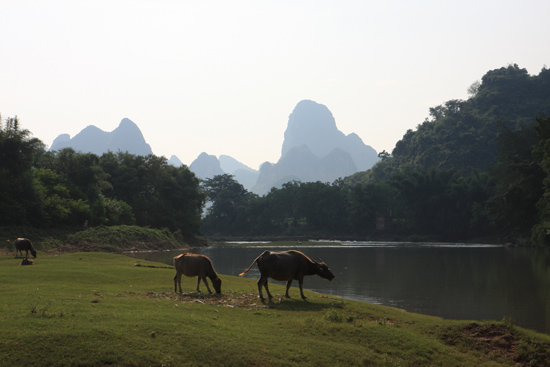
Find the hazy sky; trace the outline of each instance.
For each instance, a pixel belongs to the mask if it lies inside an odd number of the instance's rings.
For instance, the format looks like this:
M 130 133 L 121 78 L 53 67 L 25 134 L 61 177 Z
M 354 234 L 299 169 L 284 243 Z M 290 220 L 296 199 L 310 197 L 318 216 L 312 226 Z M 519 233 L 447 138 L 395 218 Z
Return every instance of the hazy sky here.
M 300 100 L 309 99 L 327 106 L 335 118 L 337 127 L 346 134 L 354 132 L 377 151 L 391 151 L 408 129 L 415 129 L 428 115 L 429 108 L 451 99 L 466 99 L 468 87 L 490 70 L 516 63 L 531 74 L 538 74 L 545 65 L 550 65 L 550 0 L 451 1 L 348 1 L 344 0 L 212 1 L 116 1 L 49 1 L 1 0 L 0 5 L 0 112 L 3 118 L 18 116 L 22 125 L 49 146 L 60 133 L 68 133 L 72 137 L 90 124 L 111 132 L 126 117 L 137 123 L 155 155 L 178 156 L 187 166 L 202 152 L 215 155 L 227 154 L 255 169 L 264 161 L 276 162 L 279 158 L 289 114 Z

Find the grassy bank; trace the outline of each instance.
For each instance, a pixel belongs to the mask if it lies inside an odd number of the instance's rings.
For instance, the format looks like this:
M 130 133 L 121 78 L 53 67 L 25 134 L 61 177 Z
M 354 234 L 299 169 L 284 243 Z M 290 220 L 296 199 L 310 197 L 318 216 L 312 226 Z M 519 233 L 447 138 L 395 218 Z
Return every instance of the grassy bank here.
M 173 233 L 166 229 L 161 230 L 144 227 L 124 225 L 120 226 L 103 226 L 84 229 L 80 228 L 39 229 L 30 227 L 0 227 L 0 239 L 2 239 L 0 246 L 5 254 L 15 253 L 15 249 L 12 241 L 19 237 L 25 237 L 31 239 L 36 249 L 40 252 L 53 253 L 88 251 L 115 252 L 120 252 L 136 250 L 158 250 L 188 248 L 189 244 L 178 232 Z
M 272 283 L 273 303 L 261 303 L 257 297 L 257 288 L 254 280 L 222 275 L 222 295 L 206 295 L 195 293 L 196 279 L 183 278 L 183 295 L 173 293 L 174 270 L 166 265 L 135 260 L 126 256 L 102 253 L 72 253 L 60 255 L 38 256 L 33 266 L 21 266 L 13 256 L 0 256 L 0 276 L 2 280 L 0 310 L 0 356 L 0 365 L 57 366 L 77 365 L 92 366 L 111 364 L 125 366 L 436 366 L 548 366 L 550 359 L 550 336 L 521 329 L 506 322 L 497 323 L 454 321 L 408 313 L 400 310 L 306 292 L 307 300 L 281 298 L 285 288 Z

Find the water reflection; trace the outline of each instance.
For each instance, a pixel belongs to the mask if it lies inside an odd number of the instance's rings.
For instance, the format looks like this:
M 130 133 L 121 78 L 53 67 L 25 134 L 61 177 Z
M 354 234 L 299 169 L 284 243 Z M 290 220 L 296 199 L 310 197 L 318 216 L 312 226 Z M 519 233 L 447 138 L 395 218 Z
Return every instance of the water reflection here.
M 486 320 L 501 320 L 505 317 L 513 319 L 518 325 L 550 334 L 550 256 L 547 251 L 521 248 L 508 248 L 490 245 L 394 243 L 368 242 L 345 242 L 341 245 L 336 243 L 332 246 L 293 246 L 315 259 L 322 258 L 330 267 L 336 277 L 332 282 L 316 277 L 307 277 L 303 284 L 305 288 L 319 292 L 372 303 L 396 307 L 412 312 L 457 319 Z M 271 249 L 268 244 L 261 246 L 211 247 L 193 250 L 211 258 L 219 274 L 237 275 L 249 266 L 252 261 L 265 249 Z M 182 251 L 173 252 L 143 253 L 134 256 L 171 265 L 173 256 Z M 252 278 L 260 278 L 256 266 L 246 276 Z

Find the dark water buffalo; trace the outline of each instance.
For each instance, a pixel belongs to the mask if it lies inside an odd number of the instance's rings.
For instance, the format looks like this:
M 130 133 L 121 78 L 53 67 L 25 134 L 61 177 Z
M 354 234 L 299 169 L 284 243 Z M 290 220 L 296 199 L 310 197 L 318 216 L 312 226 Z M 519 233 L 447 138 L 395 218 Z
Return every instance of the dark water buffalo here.
M 260 297 L 263 300 L 262 286 L 264 286 L 267 292 L 269 298 L 273 298 L 268 289 L 268 277 L 278 281 L 287 281 L 285 297 L 290 298 L 289 289 L 293 280 L 298 280 L 301 296 L 304 300 L 306 297 L 303 293 L 303 278 L 307 275 L 318 275 L 325 279 L 331 280 L 335 277 L 327 265 L 323 262 L 315 262 L 301 252 L 293 250 L 279 252 L 265 251 L 254 260 L 247 270 L 238 275 L 242 276 L 248 272 L 255 263 L 257 263 L 261 276 L 257 283 Z
M 221 280 L 216 273 L 210 259 L 203 255 L 185 253 L 174 257 L 173 262 L 176 269 L 176 274 L 174 277 L 174 289 L 176 293 L 178 284 L 179 286 L 179 290 L 182 294 L 181 283 L 181 278 L 182 274 L 188 277 L 193 277 L 198 276 L 197 287 L 197 292 L 200 292 L 199 286 L 202 279 L 210 294 L 211 292 L 206 277 L 210 278 L 216 293 L 221 293 Z
M 21 261 L 20 265 L 32 265 L 34 264 L 33 260 L 29 260 L 27 256 L 26 258 Z
M 16 252 L 16 256 L 18 252 L 23 257 L 22 252 L 24 249 L 26 252 L 26 256 L 28 259 L 29 251 L 30 251 L 33 257 L 36 258 L 37 254 L 37 253 L 30 240 L 26 238 L 18 238 L 15 242 Z

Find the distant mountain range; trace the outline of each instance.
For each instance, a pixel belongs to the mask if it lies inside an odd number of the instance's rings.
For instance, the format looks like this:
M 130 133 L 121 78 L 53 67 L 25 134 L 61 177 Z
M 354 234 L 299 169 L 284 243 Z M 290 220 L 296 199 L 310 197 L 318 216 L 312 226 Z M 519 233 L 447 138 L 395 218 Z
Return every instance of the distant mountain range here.
M 231 157 L 226 155 L 221 155 L 219 159 L 215 156 L 203 152 L 189 166 L 190 170 L 194 172 L 196 176 L 202 179 L 212 178 L 217 175 L 230 174 L 234 176 L 236 180 L 244 186 L 249 191 L 256 183 L 259 173 L 258 171 L 251 168 Z
M 375 150 L 371 147 L 364 144 L 360 137 L 353 133 L 346 136 L 337 129 L 334 117 L 327 107 L 310 100 L 304 100 L 298 103 L 289 117 L 287 129 L 284 134 L 281 156 L 277 163 L 264 162 L 259 170 L 255 170 L 227 155 L 222 155 L 218 158 L 203 152 L 188 166 L 199 178 L 204 179 L 227 173 L 233 175 L 247 190 L 263 195 L 273 187 L 281 187 L 284 183 L 294 180 L 305 182 L 317 181 L 330 182 L 371 168 L 379 159 Z M 106 132 L 92 125 L 88 126 L 72 138 L 67 134 L 59 135 L 51 145 L 50 150 L 58 150 L 69 147 L 78 151 L 91 152 L 100 155 L 109 151 L 125 151 L 137 155 L 148 155 L 153 153 L 136 124 L 125 117 L 113 132 Z M 183 163 L 173 154 L 168 161 L 171 165 L 179 166 Z
M 50 150 L 58 150 L 69 147 L 75 149 L 76 151 L 89 152 L 100 155 L 109 151 L 117 152 L 118 151 L 128 152 L 132 154 L 145 156 L 153 153 L 150 146 L 146 142 L 138 126 L 128 118 L 124 118 L 116 129 L 111 132 L 106 132 L 92 125 L 88 126 L 72 138 L 67 134 L 61 134 L 52 143 Z
M 215 156 L 203 153 L 191 164 L 190 169 L 200 178 L 211 178 L 222 173 L 231 173 L 248 190 L 260 195 L 266 194 L 273 187 L 280 188 L 284 183 L 295 180 L 305 182 L 319 181 L 324 182 L 332 182 L 339 178 L 347 177 L 357 172 L 371 168 L 379 159 L 377 153 L 372 147 L 365 145 L 359 136 L 353 133 L 347 136 L 337 129 L 334 117 L 327 107 L 310 100 L 304 100 L 298 103 L 289 117 L 287 129 L 284 134 L 281 157 L 277 163 L 264 162 L 258 172 L 227 156 L 220 156 L 219 160 Z

